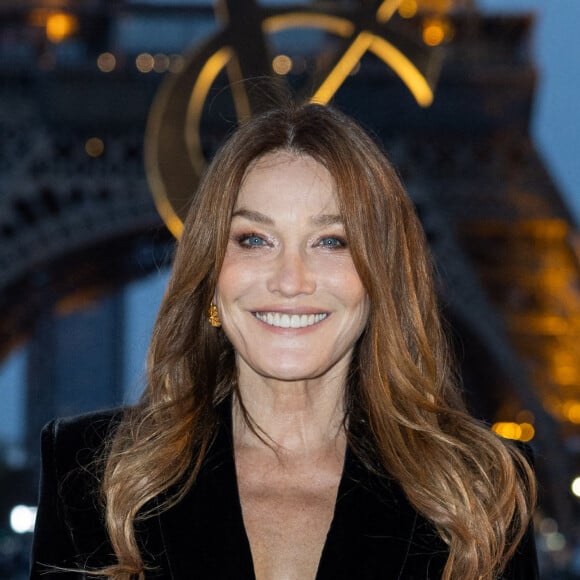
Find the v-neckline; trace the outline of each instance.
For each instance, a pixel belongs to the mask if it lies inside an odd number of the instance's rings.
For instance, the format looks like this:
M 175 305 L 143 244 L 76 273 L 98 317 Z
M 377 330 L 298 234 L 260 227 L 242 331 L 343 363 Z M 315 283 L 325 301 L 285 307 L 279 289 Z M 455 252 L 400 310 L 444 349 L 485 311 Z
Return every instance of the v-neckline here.
M 149 528 L 150 539 L 146 541 L 154 550 L 156 533 L 160 533 L 164 566 L 167 574 L 162 577 L 180 580 L 193 577 L 223 579 L 256 580 L 253 558 L 244 522 L 237 481 L 231 424 L 231 419 L 222 415 L 215 439 L 204 459 L 202 468 L 193 486 L 177 504 L 159 515 L 157 532 Z M 359 461 L 347 442 L 342 470 L 332 517 L 319 559 L 315 580 L 388 577 L 409 579 L 407 561 L 414 567 L 419 563 L 418 558 L 432 542 L 430 529 L 416 537 L 417 513 L 409 504 L 399 486 L 389 478 L 373 474 Z
M 229 478 L 234 484 L 234 495 L 236 498 L 236 517 L 239 521 L 239 526 L 243 533 L 244 545 L 247 550 L 247 559 L 251 562 L 252 572 L 252 579 L 257 580 L 255 570 L 254 556 L 252 552 L 251 546 L 244 519 L 236 462 L 232 412 L 231 405 L 230 409 L 227 413 L 227 418 L 223 417 L 226 429 L 229 454 L 231 461 L 228 461 Z M 347 463 L 350 459 L 348 440 L 345 445 L 340 476 L 334 500 L 332 515 L 328 529 L 325 536 L 316 569 L 316 573 L 313 580 L 318 580 L 319 576 L 319 572 L 321 568 L 329 539 L 331 534 L 337 513 L 337 508 L 339 500 L 346 491 L 347 485 L 346 483 Z

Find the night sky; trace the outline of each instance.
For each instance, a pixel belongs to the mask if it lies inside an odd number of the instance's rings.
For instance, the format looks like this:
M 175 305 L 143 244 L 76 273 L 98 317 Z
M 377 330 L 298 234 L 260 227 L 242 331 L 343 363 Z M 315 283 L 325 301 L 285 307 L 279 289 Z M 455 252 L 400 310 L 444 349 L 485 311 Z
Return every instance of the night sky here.
M 534 57 L 540 73 L 539 84 L 537 90 L 532 130 L 533 136 L 551 174 L 564 196 L 577 221 L 580 221 L 580 23 L 580 0 L 478 0 L 478 6 L 484 11 L 519 12 L 532 12 L 537 16 L 533 40 Z

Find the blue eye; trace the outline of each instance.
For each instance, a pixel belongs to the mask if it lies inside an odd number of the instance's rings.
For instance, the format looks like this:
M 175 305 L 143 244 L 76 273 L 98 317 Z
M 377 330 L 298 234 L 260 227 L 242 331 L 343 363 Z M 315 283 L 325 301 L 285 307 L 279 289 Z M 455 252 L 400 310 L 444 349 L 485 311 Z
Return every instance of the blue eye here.
M 322 239 L 319 243 L 320 246 L 327 248 L 340 248 L 346 246 L 345 242 L 341 238 L 333 237 L 327 237 Z
M 253 247 L 259 247 L 265 245 L 266 241 L 261 237 L 257 235 L 253 234 L 245 234 L 238 237 L 238 241 L 242 246 Z

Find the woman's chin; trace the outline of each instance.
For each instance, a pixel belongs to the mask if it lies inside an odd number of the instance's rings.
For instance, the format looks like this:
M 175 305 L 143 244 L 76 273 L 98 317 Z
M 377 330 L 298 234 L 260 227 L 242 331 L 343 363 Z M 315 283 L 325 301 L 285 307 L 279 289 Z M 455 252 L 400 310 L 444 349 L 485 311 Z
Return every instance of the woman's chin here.
M 245 371 L 249 373 L 258 375 L 265 379 L 270 380 L 289 382 L 297 382 L 322 379 L 335 373 L 337 361 L 330 360 L 326 361 L 316 360 L 308 360 L 308 356 L 290 357 L 273 356 L 259 364 L 257 360 L 255 364 L 251 364 L 247 365 Z

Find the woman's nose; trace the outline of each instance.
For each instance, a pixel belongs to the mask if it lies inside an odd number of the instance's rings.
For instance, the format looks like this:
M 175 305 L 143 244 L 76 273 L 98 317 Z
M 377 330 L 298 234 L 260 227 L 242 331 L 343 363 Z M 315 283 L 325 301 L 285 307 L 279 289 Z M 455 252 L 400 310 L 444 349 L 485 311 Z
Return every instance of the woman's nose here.
M 280 254 L 272 265 L 272 271 L 270 274 L 268 282 L 268 290 L 286 296 L 293 296 L 301 294 L 309 294 L 313 292 L 316 286 L 314 273 L 307 261 L 307 258 L 299 252 L 287 252 L 280 252 Z

